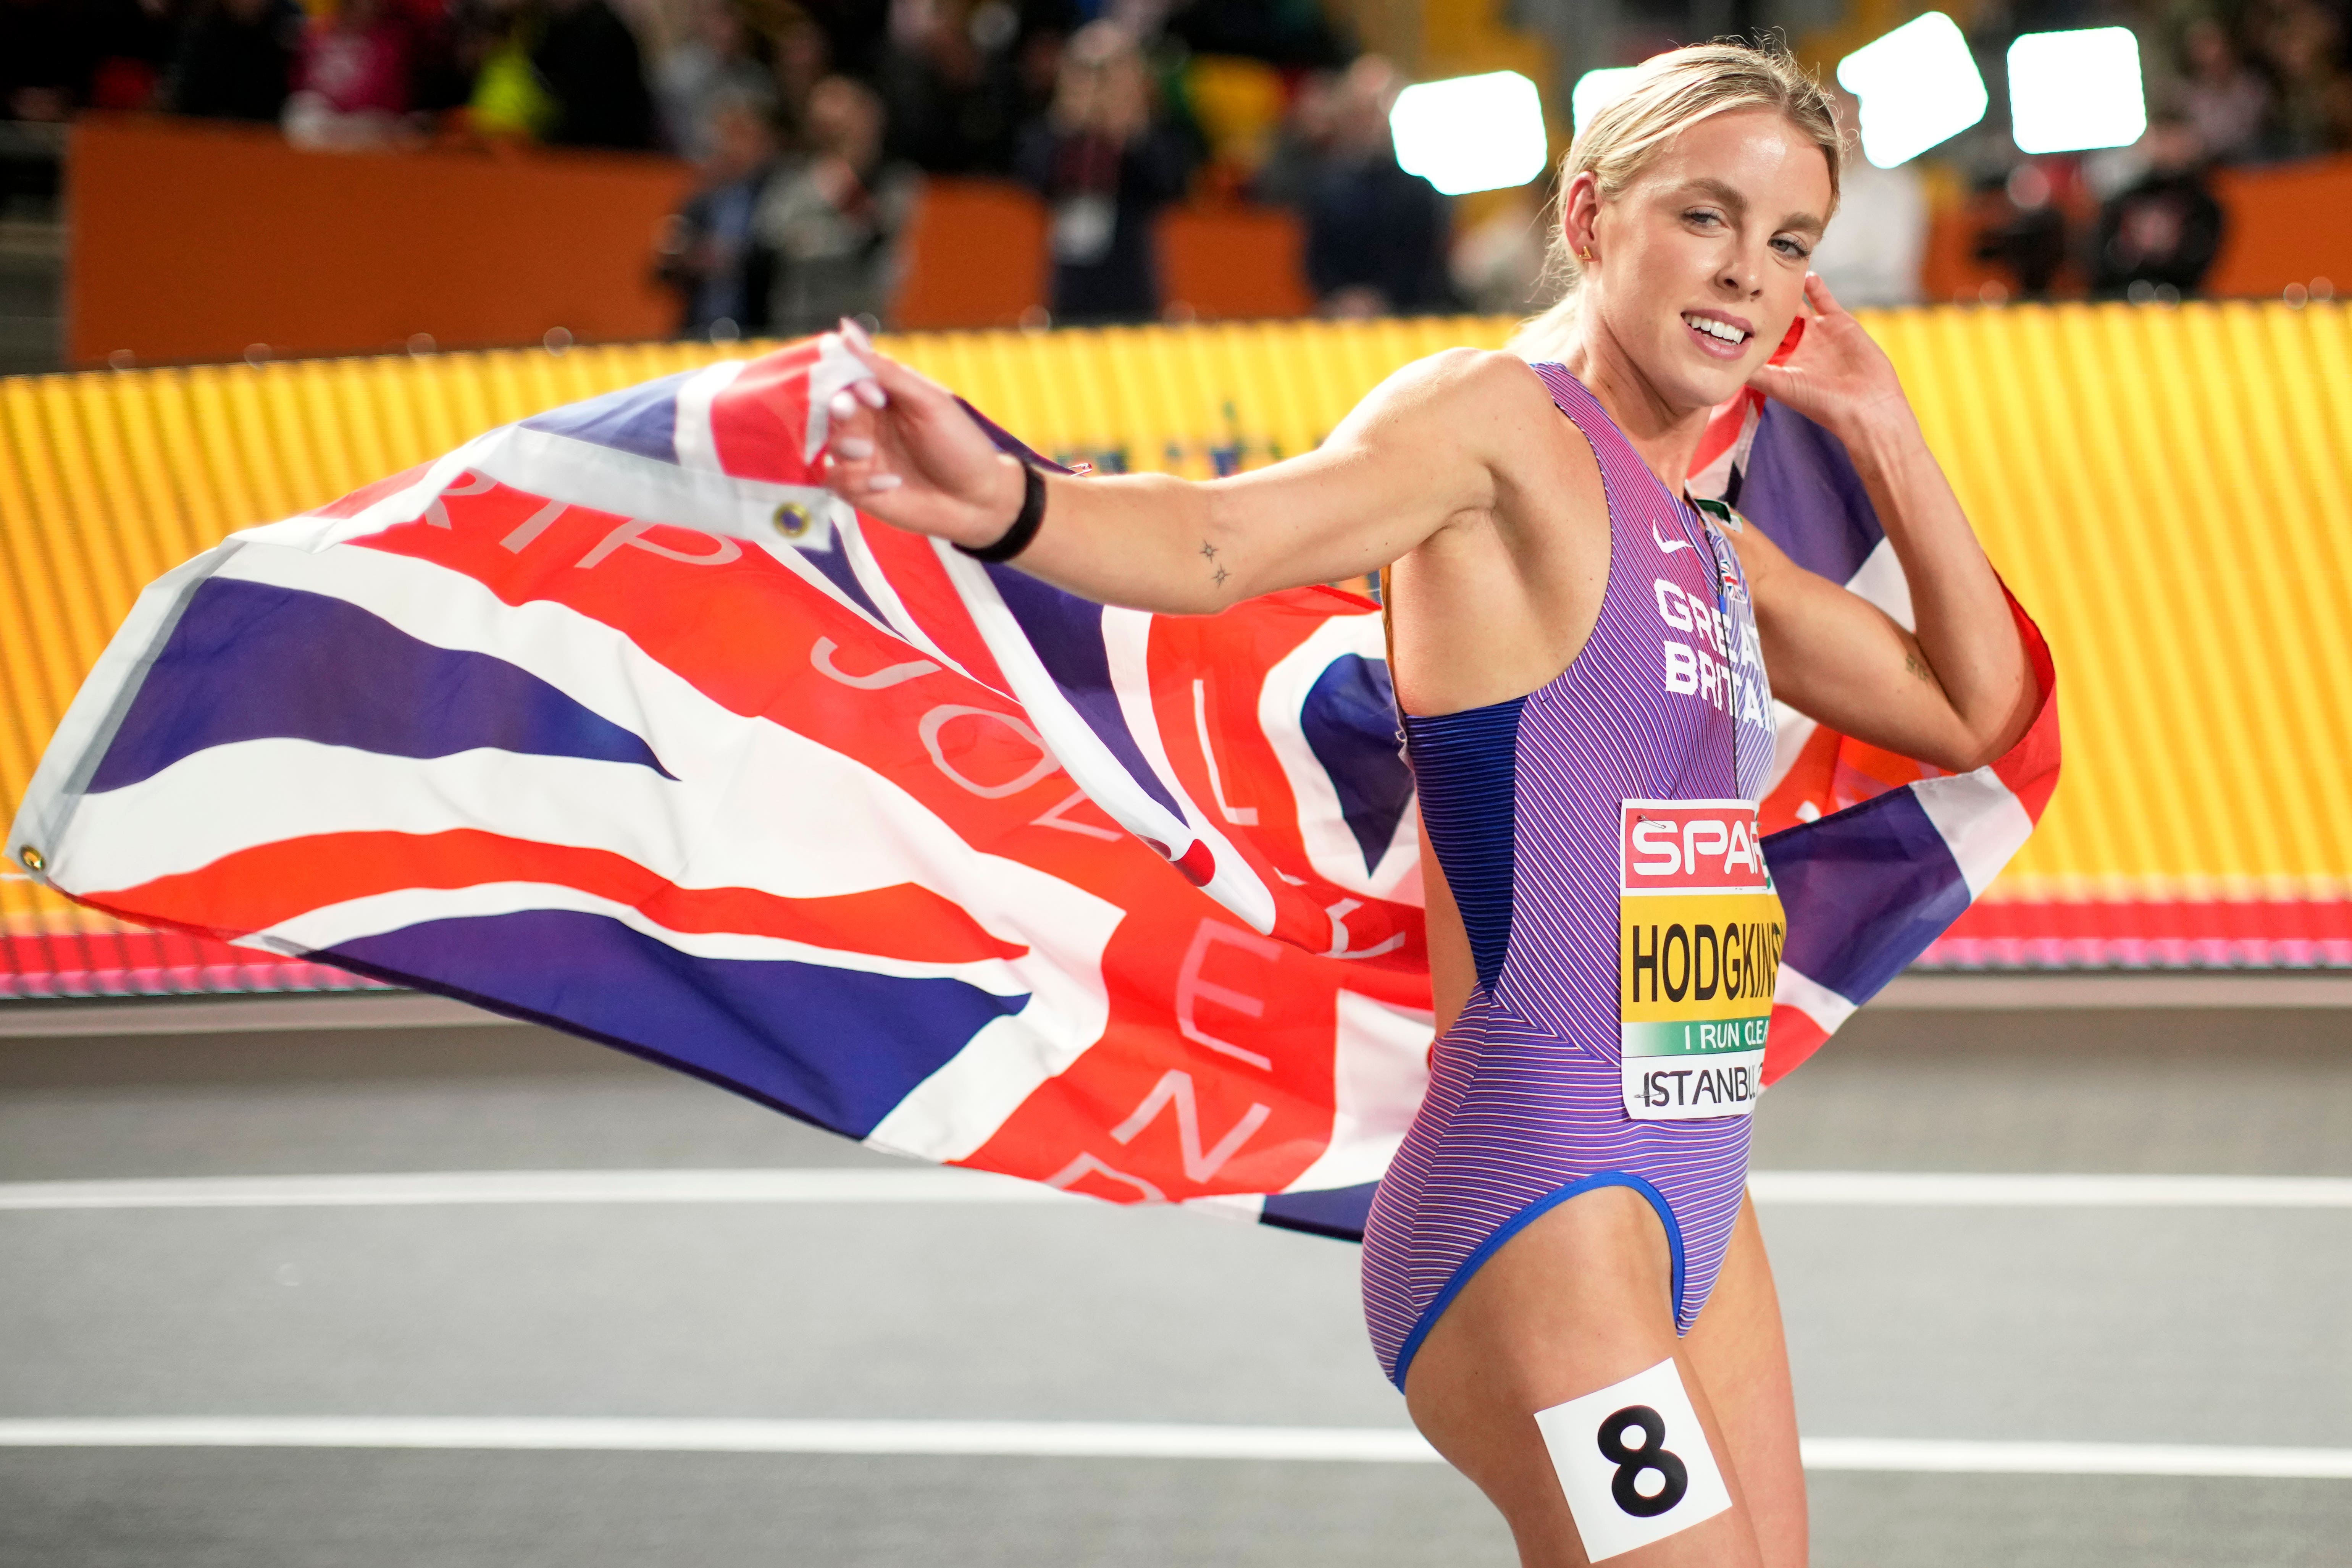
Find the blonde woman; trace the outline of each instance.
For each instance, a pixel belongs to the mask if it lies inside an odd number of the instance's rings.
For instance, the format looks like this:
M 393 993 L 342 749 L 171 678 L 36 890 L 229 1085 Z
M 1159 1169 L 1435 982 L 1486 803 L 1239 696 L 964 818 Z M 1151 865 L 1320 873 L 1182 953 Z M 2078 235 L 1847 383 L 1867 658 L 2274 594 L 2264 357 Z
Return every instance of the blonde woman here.
M 2020 736 L 2036 708 L 2035 682 L 2000 588 L 1923 438 L 1890 363 L 1807 267 L 1837 202 L 1842 139 L 1821 89 L 1781 55 L 1720 43 L 1661 55 L 1578 139 L 1562 167 L 1558 242 L 1570 290 L 1508 353 L 1451 350 L 1391 375 L 1312 454 L 1210 484 L 1158 476 L 1049 479 L 1003 456 L 946 392 L 855 342 L 878 379 L 835 401 L 828 482 L 866 512 L 1103 602 L 1165 613 L 1214 613 L 1250 595 L 1388 569 L 1394 683 L 1420 793 L 1439 1027 L 1429 1097 L 1375 1201 L 1364 1250 L 1365 1300 L 1375 1348 L 1425 1436 L 1507 1516 L 1525 1564 L 1802 1563 L 1805 1500 L 1784 1347 L 1769 1267 L 1744 1188 L 1759 1006 L 1769 1004 L 1782 927 L 1753 828 L 1771 756 L 1771 693 L 1840 731 L 1957 772 L 1990 761 Z M 1909 579 L 1917 632 L 1796 565 L 1758 531 L 1692 505 L 1683 484 L 1710 409 L 1751 384 L 1819 423 L 1845 443 Z M 1766 363 L 1802 313 L 1802 342 L 1780 367 Z

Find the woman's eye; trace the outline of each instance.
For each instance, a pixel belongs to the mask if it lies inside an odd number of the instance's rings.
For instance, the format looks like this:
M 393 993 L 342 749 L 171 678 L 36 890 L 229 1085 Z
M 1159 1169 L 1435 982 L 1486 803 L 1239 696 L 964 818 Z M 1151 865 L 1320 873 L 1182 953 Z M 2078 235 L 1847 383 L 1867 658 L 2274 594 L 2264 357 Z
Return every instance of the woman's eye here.
M 1795 259 L 1805 259 L 1811 256 L 1811 247 L 1797 239 L 1782 237 L 1772 242 L 1785 254 Z
M 1695 210 L 1685 214 L 1685 220 L 1697 225 L 1706 225 L 1718 224 L 1722 221 L 1719 214 L 1706 210 Z

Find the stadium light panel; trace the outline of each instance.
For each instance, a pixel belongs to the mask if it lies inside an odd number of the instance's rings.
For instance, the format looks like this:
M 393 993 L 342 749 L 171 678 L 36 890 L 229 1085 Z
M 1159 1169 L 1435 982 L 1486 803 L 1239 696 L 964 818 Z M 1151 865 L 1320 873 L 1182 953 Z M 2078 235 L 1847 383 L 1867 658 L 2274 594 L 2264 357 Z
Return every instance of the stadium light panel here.
M 1392 108 L 1390 122 L 1399 164 L 1449 195 L 1522 185 L 1544 173 L 1549 150 L 1536 84 L 1517 71 L 1503 71 L 1416 84 L 1402 90 Z
M 1587 72 L 1577 80 L 1571 90 L 1571 114 L 1575 133 L 1580 133 L 1592 116 L 1622 93 L 1629 85 L 1638 67 L 1600 68 Z
M 1842 58 L 1835 72 L 1837 81 L 1860 100 L 1860 134 L 1864 155 L 1878 168 L 1894 168 L 1977 124 L 1985 116 L 1990 101 L 1985 84 L 1960 29 L 1948 15 L 1931 10 Z
M 2147 110 L 2137 37 L 2127 27 L 2111 26 L 2021 35 L 2010 47 L 2008 61 L 2013 137 L 2020 150 L 2032 155 L 2129 145 L 2147 129 Z

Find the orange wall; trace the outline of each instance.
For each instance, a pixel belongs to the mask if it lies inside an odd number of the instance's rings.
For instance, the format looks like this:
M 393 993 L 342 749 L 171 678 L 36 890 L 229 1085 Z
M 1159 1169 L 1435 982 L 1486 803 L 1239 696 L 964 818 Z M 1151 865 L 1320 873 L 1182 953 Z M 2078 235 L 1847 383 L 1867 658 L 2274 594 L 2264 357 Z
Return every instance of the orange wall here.
M 503 148 L 346 153 L 294 151 L 273 129 L 151 117 L 91 116 L 75 125 L 68 163 L 68 357 L 98 365 L 121 350 L 143 362 L 236 360 L 258 342 L 278 356 L 387 351 L 426 332 L 443 348 L 530 344 L 557 326 L 587 342 L 667 337 L 677 320 L 675 296 L 650 279 L 656 227 L 693 186 L 692 170 L 667 158 Z M 1032 193 L 1004 181 L 932 179 L 915 218 L 893 324 L 917 330 L 1012 326 L 1046 301 L 1045 212 Z M 1299 272 L 1300 235 L 1289 215 L 1270 209 L 1218 205 L 1170 212 L 1160 225 L 1166 295 L 1203 320 L 1301 314 L 1312 306 Z
M 2352 156 L 2337 156 L 2275 167 L 2217 170 L 2212 184 L 2229 216 L 2222 247 L 2203 290 L 2209 298 L 2277 298 L 2290 282 L 2308 286 L 2315 278 L 2328 278 L 2338 294 L 2352 292 Z M 2006 272 L 1972 258 L 1979 219 L 1964 206 L 1953 206 L 1935 214 L 1923 268 L 1923 293 L 1928 302 L 1945 302 L 1974 294 L 1987 281 L 2009 282 Z M 2061 277 L 2058 292 L 2083 293 L 2083 281 L 2078 274 Z M 2096 208 L 2086 206 L 2080 222 L 2095 222 Z
M 1046 217 L 1041 202 L 1026 189 L 1006 182 L 990 180 L 928 178 L 908 237 L 908 269 L 893 305 L 893 324 L 914 331 L 1021 325 L 1025 313 L 1045 305 L 1046 272 Z
M 446 347 L 530 342 L 558 326 L 586 341 L 666 336 L 676 321 L 675 298 L 649 279 L 655 228 L 691 185 L 686 165 L 650 155 L 515 151 L 296 152 L 273 129 L 136 117 L 91 117 L 76 123 L 68 153 L 68 356 L 79 363 L 101 363 L 121 349 L 144 361 L 235 359 L 257 342 L 279 354 L 383 351 L 424 331 Z
M 895 328 L 920 331 L 1016 325 L 1048 303 L 1047 216 L 1043 203 L 1027 189 L 1003 180 L 929 179 L 910 235 L 908 267 L 892 312 Z M 1303 236 L 1297 219 L 1282 209 L 1228 203 L 1180 206 L 1162 213 L 1157 231 L 1163 296 L 1176 315 L 1204 320 L 1283 318 L 1310 313 L 1314 302 L 1303 275 Z
M 2277 297 L 2288 283 L 2309 284 L 2314 278 L 2327 277 L 2338 293 L 2352 291 L 2352 156 L 2340 156 L 2273 168 L 2221 171 L 2215 179 L 2216 190 L 2230 215 L 2230 226 L 2205 291 L 2211 296 Z

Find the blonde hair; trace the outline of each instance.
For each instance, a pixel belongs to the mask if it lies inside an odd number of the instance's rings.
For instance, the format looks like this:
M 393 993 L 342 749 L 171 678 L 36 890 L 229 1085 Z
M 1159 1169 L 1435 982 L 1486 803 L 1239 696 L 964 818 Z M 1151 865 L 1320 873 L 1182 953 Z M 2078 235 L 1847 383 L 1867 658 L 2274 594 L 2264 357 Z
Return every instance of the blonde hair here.
M 1627 89 L 1591 117 L 1562 160 L 1550 210 L 1551 236 L 1545 270 L 1547 279 L 1558 281 L 1561 295 L 1551 307 L 1522 322 L 1507 347 L 1528 360 L 1557 359 L 1567 346 L 1573 324 L 1585 268 L 1568 245 L 1562 222 L 1570 184 L 1579 174 L 1591 171 L 1604 202 L 1619 195 L 1680 131 L 1718 113 L 1754 108 L 1775 110 L 1822 150 L 1828 163 L 1832 215 L 1836 207 L 1844 142 L 1834 108 L 1814 78 L 1779 47 L 1721 40 L 1672 50 L 1643 62 Z

